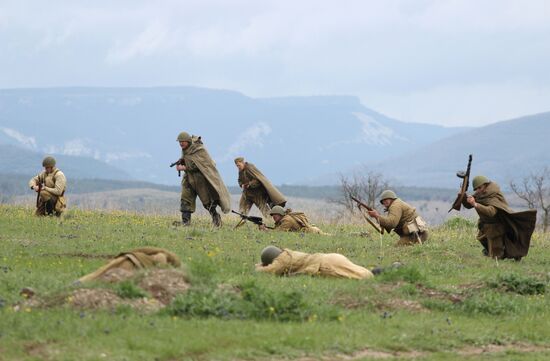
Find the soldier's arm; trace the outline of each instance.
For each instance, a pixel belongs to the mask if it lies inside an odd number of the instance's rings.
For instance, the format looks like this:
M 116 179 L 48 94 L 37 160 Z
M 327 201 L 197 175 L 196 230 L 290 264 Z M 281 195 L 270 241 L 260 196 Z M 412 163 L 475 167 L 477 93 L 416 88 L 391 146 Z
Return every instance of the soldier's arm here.
M 388 215 L 384 216 L 380 216 L 379 219 L 380 225 L 386 229 L 393 229 L 398 225 L 400 220 L 402 216 L 402 208 L 400 207 L 391 207 L 390 206 Z
M 44 191 L 45 190 L 56 196 L 61 196 L 65 188 L 66 184 L 66 178 L 62 172 L 58 171 L 55 175 L 55 186 L 53 187 L 44 187 Z
M 261 184 L 258 179 L 252 178 L 248 183 L 249 188 L 255 188 L 261 185 Z
M 28 184 L 28 185 L 31 189 L 38 185 L 40 181 L 40 174 L 39 174 L 32 178 L 31 178 Z
M 293 224 L 290 220 L 283 218 L 279 224 L 275 226 L 275 230 L 287 232 L 293 231 Z
M 196 164 L 192 161 L 188 160 L 187 159 L 185 163 L 186 167 L 186 170 L 190 171 L 194 171 L 198 170 L 198 168 Z
M 488 217 L 492 217 L 496 216 L 497 212 L 497 208 L 493 206 L 489 206 L 483 205 L 477 202 L 475 208 L 478 214 L 481 215 Z
M 260 272 L 273 273 L 271 274 L 281 275 L 285 274 L 285 273 L 287 269 L 286 265 L 276 258 L 270 265 L 264 266 L 261 264 L 257 264 L 256 267 L 256 271 Z

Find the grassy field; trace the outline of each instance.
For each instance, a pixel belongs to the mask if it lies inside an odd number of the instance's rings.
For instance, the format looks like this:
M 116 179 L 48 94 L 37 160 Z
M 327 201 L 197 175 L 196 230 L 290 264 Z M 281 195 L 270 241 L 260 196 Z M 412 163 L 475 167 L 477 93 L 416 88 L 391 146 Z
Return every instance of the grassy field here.
M 550 360 L 550 319 L 549 282 L 550 236 L 537 233 L 533 239 L 530 254 L 523 261 L 493 261 L 481 256 L 481 249 L 475 240 L 476 226 L 467 220 L 453 219 L 433 231 L 430 242 L 422 246 L 396 248 L 396 235 L 362 237 L 359 233 L 367 227 L 318 225 L 334 236 L 264 233 L 250 225 L 233 232 L 232 226 L 237 220 L 227 215 L 223 229 L 213 231 L 207 219 L 199 219 L 192 228 L 174 227 L 172 217 L 76 211 L 69 211 L 64 220 L 31 217 L 32 209 L 0 205 L 0 360 L 215 360 L 290 359 L 313 360 L 407 359 L 430 360 Z M 145 313 L 124 307 L 107 310 L 82 310 L 63 305 L 44 307 L 26 307 L 19 293 L 23 287 L 32 287 L 41 298 L 69 293 L 75 279 L 95 269 L 106 261 L 101 255 L 111 255 L 140 246 L 156 246 L 166 248 L 178 254 L 185 263 L 192 282 L 191 291 L 179 296 L 166 308 L 158 312 Z M 339 252 L 365 267 L 386 266 L 398 260 L 405 265 L 368 281 L 339 280 L 310 277 L 278 278 L 253 272 L 260 250 L 268 244 L 309 252 Z M 144 294 L 131 287 L 126 297 Z

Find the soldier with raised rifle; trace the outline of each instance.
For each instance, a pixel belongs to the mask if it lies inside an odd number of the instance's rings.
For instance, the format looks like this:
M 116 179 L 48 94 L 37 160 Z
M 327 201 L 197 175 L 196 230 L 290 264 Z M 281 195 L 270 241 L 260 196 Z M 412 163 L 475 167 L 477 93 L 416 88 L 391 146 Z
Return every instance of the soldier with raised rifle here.
M 387 215 L 381 215 L 374 209 L 368 211 L 369 216 L 377 219 L 381 227 L 389 233 L 392 230 L 401 237 L 396 245 L 406 245 L 421 244 L 428 240 L 428 229 L 427 225 L 424 221 L 417 213 L 415 208 L 398 198 L 394 191 L 390 190 L 385 190 L 380 197 L 380 202 L 385 208 Z
M 204 146 L 200 137 L 191 136 L 188 132 L 182 132 L 176 137 L 182 150 L 182 157 L 174 164 L 178 172 L 184 171 L 185 173 L 181 184 L 182 188 L 180 206 L 180 210 L 182 214 L 182 225 L 186 226 L 191 223 L 191 215 L 196 211 L 196 198 L 199 197 L 205 209 L 211 214 L 213 226 L 220 227 L 222 223 L 221 217 L 217 210 L 218 205 L 224 214 L 230 212 L 230 195 L 216 167 L 215 163 Z
M 531 236 L 535 228 L 537 211 L 533 209 L 521 212 L 514 212 L 510 209 L 506 200 L 497 183 L 493 182 L 483 175 L 479 175 L 474 178 L 472 183 L 475 194 L 462 197 L 462 205 L 469 209 L 474 208 L 479 215 L 477 240 L 483 245 L 483 255 L 498 259 L 511 258 L 518 260 L 527 255 L 529 249 Z
M 56 159 L 50 156 L 48 156 L 43 159 L 42 165 L 45 169 L 29 181 L 29 187 L 37 193 L 36 205 L 36 209 L 35 213 L 37 216 L 54 215 L 59 217 L 65 211 L 67 203 L 65 198 L 66 182 L 66 178 L 64 174 L 60 169 L 56 168 Z

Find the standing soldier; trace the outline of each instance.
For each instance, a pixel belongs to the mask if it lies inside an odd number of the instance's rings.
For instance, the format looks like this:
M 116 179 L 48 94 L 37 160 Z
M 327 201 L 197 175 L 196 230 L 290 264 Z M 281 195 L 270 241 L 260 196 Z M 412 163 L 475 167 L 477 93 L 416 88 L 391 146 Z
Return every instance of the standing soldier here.
M 388 233 L 392 230 L 401 237 L 397 244 L 400 245 L 410 245 L 427 241 L 428 237 L 428 232 L 427 225 L 420 216 L 416 213 L 416 209 L 398 198 L 394 191 L 386 190 L 380 196 L 380 202 L 385 207 L 385 211 L 389 214 L 385 216 L 380 215 L 376 210 L 368 211 L 369 215 L 378 220 L 382 228 L 386 230 Z
M 240 212 L 247 215 L 254 204 L 261 212 L 266 219 L 269 215 L 269 210 L 276 205 L 283 207 L 286 205 L 286 201 L 282 193 L 265 177 L 261 171 L 249 162 L 245 162 L 244 158 L 240 157 L 235 159 L 235 164 L 239 171 L 238 180 L 239 185 L 242 189 L 242 193 L 239 204 Z
M 212 159 L 204 146 L 200 137 L 192 136 L 185 132 L 181 132 L 177 138 L 182 150 L 182 156 L 176 167 L 177 171 L 184 171 L 185 173 L 182 182 L 182 188 L 180 208 L 182 215 L 182 224 L 186 226 L 190 224 L 191 220 L 191 215 L 196 209 L 196 200 L 197 194 L 200 199 L 205 209 L 209 211 L 214 226 L 219 227 L 222 225 L 221 217 L 215 208 L 219 205 L 223 213 L 228 213 L 230 209 L 230 195 Z
M 44 168 L 44 171 L 40 173 L 29 181 L 29 187 L 37 193 L 36 211 L 35 214 L 39 216 L 51 215 L 54 214 L 59 217 L 62 214 L 66 207 L 66 200 L 64 196 L 66 188 L 66 178 L 62 171 L 56 168 L 56 161 L 52 156 L 48 156 L 43 159 L 42 164 Z
M 536 210 L 529 210 L 522 212 L 514 212 L 510 209 L 506 200 L 499 187 L 495 182 L 491 182 L 487 177 L 481 175 L 474 177 L 473 181 L 474 195 L 463 199 L 463 205 L 470 209 L 474 207 L 479 216 L 478 227 L 479 230 L 477 238 L 482 245 L 484 254 L 492 258 L 513 258 L 518 260 L 527 255 L 530 244 L 530 240 L 536 224 Z

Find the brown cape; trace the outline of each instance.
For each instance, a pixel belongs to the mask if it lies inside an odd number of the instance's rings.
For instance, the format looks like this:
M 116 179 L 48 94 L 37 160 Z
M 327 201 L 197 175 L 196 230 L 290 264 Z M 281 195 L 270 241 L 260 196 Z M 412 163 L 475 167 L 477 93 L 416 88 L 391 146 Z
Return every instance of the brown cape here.
M 200 171 L 217 193 L 219 197 L 219 204 L 224 214 L 225 213 L 229 213 L 231 206 L 231 200 L 228 189 L 226 187 L 216 167 L 215 163 L 202 143 L 197 137 L 193 137 L 193 141 L 189 148 L 184 151 L 184 158 L 189 158 L 198 167 Z
M 505 225 L 506 232 L 505 243 L 505 256 L 511 258 L 523 257 L 527 255 L 529 249 L 531 237 L 535 228 L 537 215 L 537 211 L 533 209 L 520 212 L 513 212 L 509 207 L 497 183 L 491 182 L 488 186 L 485 193 L 475 196 L 476 201 L 480 204 L 497 208 L 497 212 L 496 219 L 500 222 Z
M 270 199 L 273 204 L 278 205 L 287 202 L 283 194 L 274 186 L 272 184 L 254 164 L 246 162 L 246 168 L 254 178 L 258 179 L 258 180 L 265 188 Z

